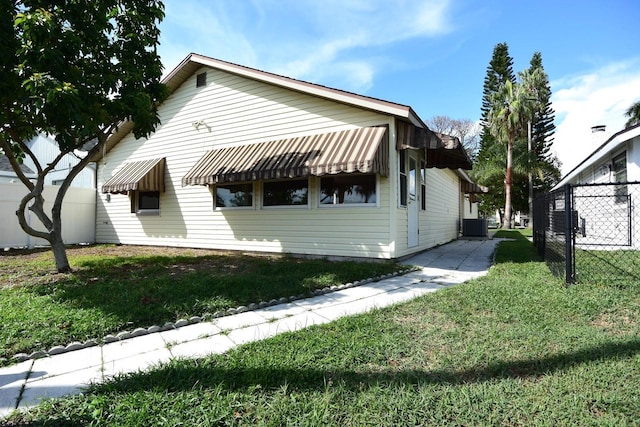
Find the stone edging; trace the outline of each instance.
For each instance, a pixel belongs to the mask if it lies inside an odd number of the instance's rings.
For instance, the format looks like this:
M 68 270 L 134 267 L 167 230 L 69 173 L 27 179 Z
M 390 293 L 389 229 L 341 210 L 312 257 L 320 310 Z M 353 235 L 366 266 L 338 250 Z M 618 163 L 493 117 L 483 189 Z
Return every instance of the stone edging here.
M 266 302 L 252 303 L 247 306 L 241 306 L 201 316 L 194 316 L 187 319 L 180 319 L 175 322 L 168 322 L 161 326 L 154 325 L 147 328 L 137 328 L 130 332 L 126 331 L 107 335 L 101 340 L 95 339 L 89 339 L 82 343 L 75 341 L 65 346 L 58 344 L 47 351 L 41 350 L 30 353 L 19 353 L 14 355 L 9 359 L 14 363 L 19 363 L 28 360 L 33 360 L 95 346 L 102 345 L 159 332 L 166 331 L 226 316 L 233 315 L 308 298 L 338 291 L 406 274 L 420 270 L 419 266 L 384 275 L 338 285 L 334 285 L 296 296 L 284 297 Z

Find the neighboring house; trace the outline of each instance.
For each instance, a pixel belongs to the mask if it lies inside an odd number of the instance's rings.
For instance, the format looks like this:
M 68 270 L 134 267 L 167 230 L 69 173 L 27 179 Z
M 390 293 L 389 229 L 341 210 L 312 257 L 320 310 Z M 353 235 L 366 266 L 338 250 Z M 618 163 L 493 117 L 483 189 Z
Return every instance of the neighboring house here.
M 185 60 L 164 79 L 172 94 L 158 109 L 162 124 L 147 138 L 136 139 L 131 132 L 131 123 L 124 123 L 108 141 L 105 150 L 96 157 L 98 190 L 96 226 L 96 242 L 210 248 L 229 250 L 386 259 L 399 258 L 458 238 L 466 211 L 474 208 L 464 197 L 482 190 L 470 180 L 465 171 L 471 169 L 471 163 L 458 139 L 434 135 L 411 107 L 313 84 L 191 53 Z
M 5 182 L 10 183 L 19 182 L 19 180 L 7 157 L 3 154 L 0 154 L 0 183 Z M 35 179 L 37 174 L 27 166 L 23 164 L 19 167 L 28 179 Z
M 54 160 L 61 153 L 56 142 L 54 136 L 40 134 L 25 143 L 43 167 Z M 66 154 L 58 163 L 55 169 L 48 173 L 45 179 L 45 185 L 60 185 L 68 174 L 71 168 L 79 162 L 79 157 L 84 157 L 87 150 L 76 150 L 74 154 Z M 79 173 L 74 179 L 71 185 L 72 187 L 95 188 L 95 166 L 91 164 Z M 24 160 L 24 164 L 34 171 L 37 170 L 34 163 L 29 156 L 25 156 Z
M 560 180 L 553 190 L 561 188 L 566 184 L 612 183 L 624 181 L 640 181 L 640 123 L 622 130 L 612 135 L 593 152 Z
M 567 184 L 613 184 L 582 187 L 577 187 L 574 191 L 574 204 L 573 209 L 576 213 L 578 231 L 575 243 L 586 245 L 596 245 L 612 248 L 640 248 L 640 233 L 637 229 L 640 225 L 640 213 L 636 205 L 640 192 L 640 152 L 640 123 L 613 134 L 593 152 L 572 170 L 552 189 L 559 190 Z

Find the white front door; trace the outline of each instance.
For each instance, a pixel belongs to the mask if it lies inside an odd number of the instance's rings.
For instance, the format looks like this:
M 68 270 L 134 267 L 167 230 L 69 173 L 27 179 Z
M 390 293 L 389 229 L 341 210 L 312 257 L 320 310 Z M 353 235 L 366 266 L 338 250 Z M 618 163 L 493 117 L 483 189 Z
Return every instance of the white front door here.
M 408 189 L 407 207 L 408 213 L 408 247 L 414 247 L 418 245 L 419 241 L 418 217 L 419 211 L 419 203 L 417 195 L 417 191 L 419 187 L 419 181 L 418 183 L 419 176 L 417 167 L 418 163 L 414 153 L 410 153 L 409 156 L 408 184 L 409 188 Z

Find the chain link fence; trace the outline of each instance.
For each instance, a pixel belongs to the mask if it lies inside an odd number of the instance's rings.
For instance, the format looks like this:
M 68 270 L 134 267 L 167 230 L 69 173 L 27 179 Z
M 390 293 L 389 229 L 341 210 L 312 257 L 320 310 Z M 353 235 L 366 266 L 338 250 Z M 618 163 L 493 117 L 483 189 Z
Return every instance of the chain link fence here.
M 636 204 L 640 197 L 640 182 L 608 184 L 587 184 L 567 185 L 563 188 L 536 198 L 534 202 L 534 244 L 547 263 L 554 274 L 564 277 L 566 283 L 594 282 L 612 284 L 622 286 L 640 282 L 640 209 L 636 209 Z

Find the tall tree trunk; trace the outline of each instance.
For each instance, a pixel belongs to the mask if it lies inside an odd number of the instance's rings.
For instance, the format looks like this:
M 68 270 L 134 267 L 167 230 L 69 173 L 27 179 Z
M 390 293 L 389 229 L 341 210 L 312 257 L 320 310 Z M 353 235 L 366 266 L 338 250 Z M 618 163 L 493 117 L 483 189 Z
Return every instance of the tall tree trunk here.
M 71 272 L 71 269 L 66 252 L 66 248 L 62 239 L 57 237 L 61 235 L 61 233 L 52 233 L 52 236 L 56 235 L 55 236 L 50 243 L 54 257 L 55 262 L 58 273 L 66 273 Z
M 511 200 L 512 178 L 512 162 L 513 142 L 511 138 L 507 145 L 507 163 L 506 167 L 505 190 L 505 210 L 503 220 L 503 228 L 507 229 L 511 229 L 511 223 L 512 209 Z

